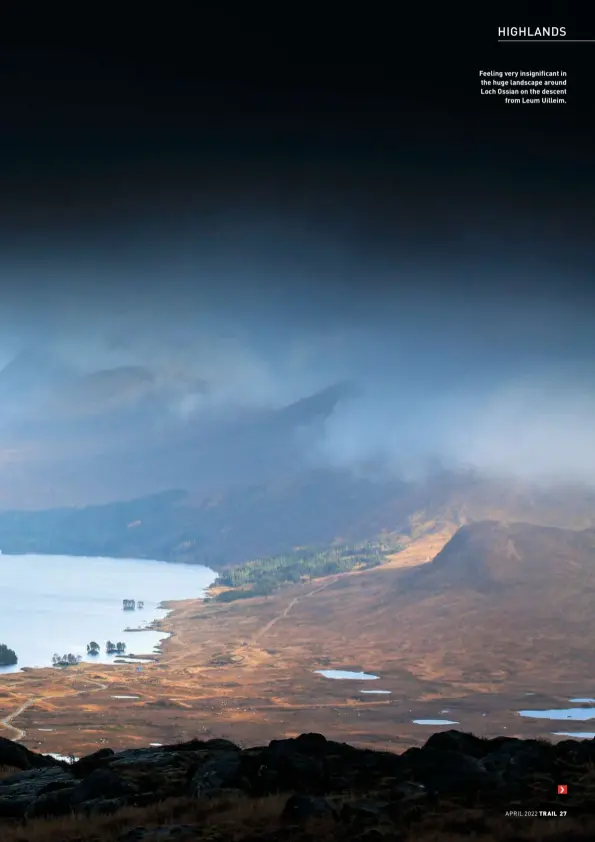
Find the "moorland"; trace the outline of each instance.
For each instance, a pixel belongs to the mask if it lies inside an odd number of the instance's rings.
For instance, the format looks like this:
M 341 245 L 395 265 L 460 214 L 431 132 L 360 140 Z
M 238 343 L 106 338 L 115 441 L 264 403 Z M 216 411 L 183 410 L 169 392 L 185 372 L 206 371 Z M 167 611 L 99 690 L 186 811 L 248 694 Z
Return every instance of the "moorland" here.
M 0 706 L 5 735 L 33 749 L 79 756 L 107 744 L 117 747 L 178 742 L 202 736 L 231 738 L 242 745 L 263 743 L 272 732 L 290 738 L 315 726 L 330 737 L 367 747 L 393 749 L 422 744 L 429 730 L 411 720 L 445 718 L 479 735 L 548 736 L 561 724 L 518 716 L 531 693 L 531 708 L 566 708 L 570 697 L 595 695 L 592 665 L 595 533 L 483 520 L 455 530 L 428 532 L 374 566 L 287 585 L 268 595 L 229 602 L 190 600 L 175 603 L 163 626 L 172 635 L 139 673 L 133 664 L 109 665 L 79 664 L 59 673 L 55 669 L 29 670 L 3 677 Z M 354 669 L 379 676 L 375 682 L 331 680 L 315 671 L 327 668 Z M 391 692 L 381 695 L 360 693 L 375 686 Z

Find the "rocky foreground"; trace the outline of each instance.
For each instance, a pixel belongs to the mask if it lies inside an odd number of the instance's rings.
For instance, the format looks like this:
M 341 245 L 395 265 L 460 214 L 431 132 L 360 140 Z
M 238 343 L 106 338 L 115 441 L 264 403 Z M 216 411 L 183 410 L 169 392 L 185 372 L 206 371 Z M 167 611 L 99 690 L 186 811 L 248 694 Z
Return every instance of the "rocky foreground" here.
M 91 840 L 130 842 L 197 839 L 222 840 L 362 840 L 499 839 L 505 840 L 544 839 L 562 841 L 595 839 L 595 740 L 549 742 L 502 737 L 487 739 L 456 731 L 434 733 L 422 748 L 411 748 L 401 754 L 358 749 L 311 732 L 292 739 L 273 740 L 269 745 L 243 749 L 223 738 L 115 752 L 106 747 L 71 764 L 32 752 L 13 741 L 0 738 L 0 838 L 5 842 L 75 842 Z

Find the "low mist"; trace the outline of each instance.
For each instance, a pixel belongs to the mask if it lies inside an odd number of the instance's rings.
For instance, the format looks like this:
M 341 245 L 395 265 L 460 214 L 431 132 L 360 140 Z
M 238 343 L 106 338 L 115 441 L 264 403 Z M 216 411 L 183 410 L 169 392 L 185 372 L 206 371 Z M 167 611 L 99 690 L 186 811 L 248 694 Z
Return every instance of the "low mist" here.
M 90 245 L 73 256 L 59 241 L 44 261 L 4 259 L 3 274 L 8 280 L 2 319 L 0 357 L 4 366 L 21 351 L 33 349 L 43 361 L 56 360 L 76 377 L 125 366 L 148 372 L 134 395 L 160 395 L 159 432 L 167 432 L 167 418 L 198 431 L 230 422 L 232 438 L 240 426 L 344 381 L 357 388 L 322 414 L 296 420 L 287 440 L 303 466 L 345 468 L 375 476 L 422 476 L 438 465 L 449 468 L 471 467 L 497 474 L 514 474 L 531 479 L 594 481 L 595 469 L 593 366 L 595 345 L 585 297 L 589 295 L 581 268 L 589 254 L 579 243 L 576 273 L 569 277 L 563 248 L 516 242 L 494 256 L 491 237 L 462 225 L 451 232 L 448 247 L 412 256 L 411 243 L 395 229 L 394 242 L 375 242 L 368 229 L 353 237 L 354 219 L 321 230 L 301 220 L 263 215 L 243 224 L 234 216 L 219 222 L 216 250 L 197 220 L 192 238 L 192 225 L 186 220 L 183 237 L 169 236 L 140 248 L 136 238 L 119 258 Z M 16 389 L 4 395 L 0 421 L 30 405 Z M 237 447 L 256 448 L 249 437 Z M 138 425 L 145 409 L 129 423 Z M 241 481 L 250 483 L 249 466 Z M 101 420 L 103 431 L 113 422 Z

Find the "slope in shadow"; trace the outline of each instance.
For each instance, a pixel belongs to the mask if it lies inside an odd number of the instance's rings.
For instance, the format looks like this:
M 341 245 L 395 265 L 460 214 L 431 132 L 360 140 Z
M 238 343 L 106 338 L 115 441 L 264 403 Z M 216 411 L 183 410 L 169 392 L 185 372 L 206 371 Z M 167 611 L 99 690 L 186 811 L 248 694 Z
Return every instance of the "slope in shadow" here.
M 509 524 L 487 520 L 461 527 L 452 538 L 430 563 L 407 573 L 399 584 L 401 593 L 440 593 L 454 589 L 469 589 L 495 595 L 523 586 L 551 590 L 592 572 L 595 584 L 595 530 L 574 531 L 552 527 L 540 527 L 524 523 Z

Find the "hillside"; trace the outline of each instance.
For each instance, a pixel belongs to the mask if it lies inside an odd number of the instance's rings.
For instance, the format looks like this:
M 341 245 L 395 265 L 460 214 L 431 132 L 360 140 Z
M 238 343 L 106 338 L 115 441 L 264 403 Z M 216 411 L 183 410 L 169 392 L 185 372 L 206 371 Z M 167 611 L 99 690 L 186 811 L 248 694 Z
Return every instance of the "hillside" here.
M 595 598 L 595 530 L 575 531 L 518 523 L 506 524 L 484 520 L 461 528 L 430 563 L 408 570 L 380 567 L 365 574 L 344 577 L 300 606 L 299 629 L 292 632 L 292 644 L 300 646 L 301 629 L 311 624 L 339 653 L 348 625 L 359 630 L 346 651 L 350 663 L 364 663 L 371 669 L 405 669 L 417 677 L 466 692 L 482 687 L 486 690 L 543 689 L 553 695 L 561 685 L 579 683 L 592 674 L 595 621 L 592 609 Z
M 333 543 L 374 541 L 384 534 L 392 536 L 391 540 L 408 540 L 445 530 L 452 534 L 461 524 L 498 516 L 513 521 L 524 515 L 538 524 L 565 526 L 575 529 L 595 524 L 595 510 L 591 506 L 592 492 L 588 489 L 533 489 L 463 474 L 440 474 L 422 482 L 384 481 L 363 478 L 346 471 L 326 469 L 295 472 L 278 480 L 231 487 L 220 493 L 189 493 L 182 488 L 106 504 L 30 511 L 18 509 L 0 510 L 0 548 L 5 553 L 35 552 L 149 558 L 206 564 L 218 569 L 240 564 L 252 559 L 290 553 L 297 547 L 324 548 Z M 70 476 L 65 469 L 63 476 L 66 482 Z M 488 541 L 489 531 L 482 535 Z
M 566 709 L 574 697 L 595 698 L 593 663 L 595 572 L 593 531 L 578 532 L 523 524 L 478 523 L 461 528 L 452 538 L 448 531 L 423 536 L 379 564 L 285 586 L 275 593 L 226 603 L 191 599 L 175 604 L 161 627 L 171 635 L 139 674 L 134 665 L 79 664 L 58 675 L 53 669 L 27 671 L 7 677 L 1 712 L 28 747 L 61 753 L 89 753 L 107 742 L 131 748 L 151 742 L 181 742 L 201 733 L 260 745 L 272 730 L 289 738 L 315 726 L 334 740 L 345 740 L 361 747 L 390 750 L 423 744 L 428 726 L 443 718 L 485 738 L 501 732 L 510 736 L 553 739 L 558 732 L 581 733 L 584 723 L 520 716 L 521 709 Z M 327 668 L 369 673 L 378 680 L 333 680 L 318 673 Z M 124 694 L 113 720 L 114 699 Z M 380 688 L 382 695 L 368 695 L 370 689 Z
M 3 551 L 149 557 L 208 564 L 219 569 L 260 557 L 290 553 L 297 547 L 325 548 L 328 544 L 374 540 L 387 533 L 413 539 L 488 518 L 576 529 L 595 527 L 595 490 L 582 485 L 540 486 L 509 477 L 491 478 L 471 469 L 447 471 L 437 463 L 414 479 L 353 466 L 340 467 L 312 456 L 326 435 L 326 424 L 354 400 L 365 408 L 365 398 L 350 382 L 339 382 L 282 406 L 221 404 L 214 385 L 182 369 L 155 369 L 129 365 L 82 373 L 37 349 L 21 352 L 0 373 L 1 416 L 0 421 L 0 547 Z

